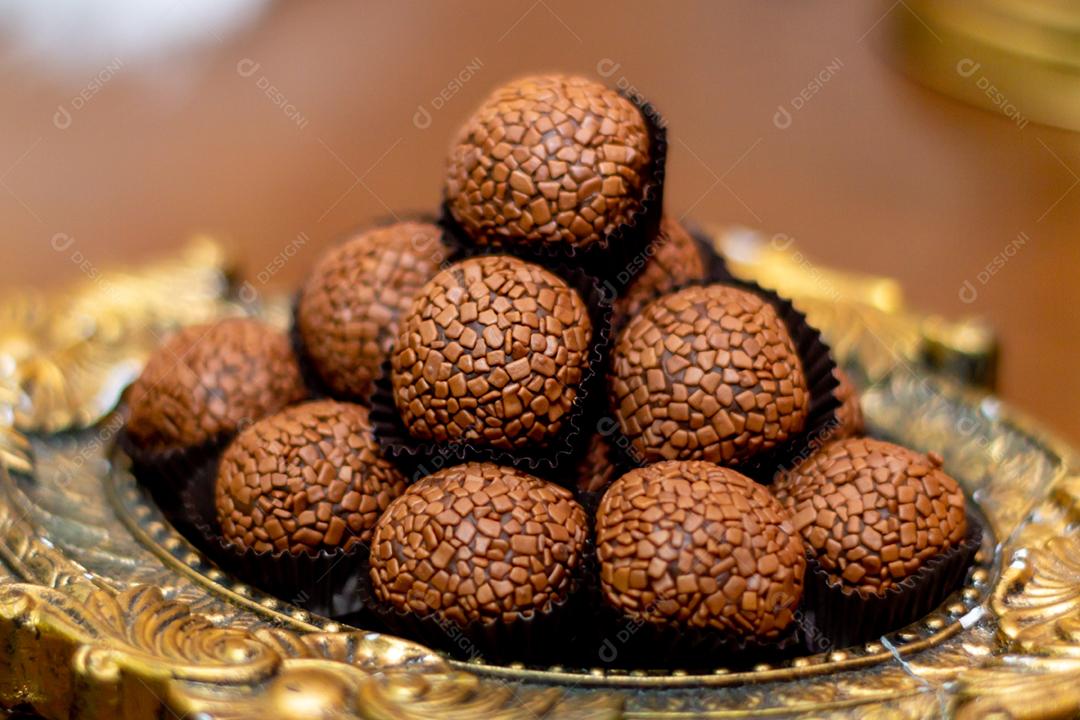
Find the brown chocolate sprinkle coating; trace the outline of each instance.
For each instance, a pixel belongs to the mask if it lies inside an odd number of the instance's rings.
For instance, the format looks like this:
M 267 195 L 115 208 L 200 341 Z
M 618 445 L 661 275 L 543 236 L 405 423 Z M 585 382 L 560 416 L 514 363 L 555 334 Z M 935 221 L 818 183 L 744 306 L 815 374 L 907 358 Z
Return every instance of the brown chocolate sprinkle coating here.
M 389 355 L 396 337 L 399 317 L 408 310 L 414 297 L 421 287 L 437 273 L 446 253 L 439 228 L 429 223 L 406 221 L 364 232 L 329 251 L 317 264 L 302 289 L 297 309 L 297 327 L 306 352 L 319 375 L 331 391 L 353 398 L 367 397 L 382 364 Z
M 369 541 L 377 518 L 405 488 L 405 479 L 378 451 L 365 406 L 320 399 L 292 407 L 249 426 L 226 448 L 219 466 L 215 495 L 217 514 L 223 537 L 243 547 L 260 552 L 288 551 L 293 552 L 347 549 L 356 543 Z
M 445 193 L 452 215 L 478 244 L 563 243 L 582 248 L 599 244 L 639 209 L 650 151 L 647 124 L 636 106 L 616 92 L 586 78 L 558 75 L 525 77 L 498 88 L 471 117 L 461 131 L 449 158 Z
M 596 539 L 602 590 L 606 601 L 630 617 L 654 624 L 673 624 L 690 628 L 714 628 L 738 638 L 777 639 L 791 624 L 802 595 L 806 562 L 803 544 L 786 511 L 767 489 L 733 470 L 702 461 L 666 461 L 631 471 L 615 481 L 602 498 L 596 517 Z
M 833 580 L 867 593 L 884 594 L 891 586 L 917 571 L 928 559 L 963 541 L 967 531 L 964 496 L 956 481 L 941 470 L 941 457 L 933 453 L 926 456 L 890 443 L 868 438 L 850 438 L 829 443 L 776 483 L 775 494 L 791 512 L 794 525 Z
M 832 371 L 839 383 L 834 394 L 841 404 L 836 413 L 837 426 L 831 436 L 834 440 L 862 435 L 864 431 L 864 419 L 862 414 L 858 392 L 848 375 L 838 367 Z
M 575 486 L 579 492 L 599 492 L 605 488 L 615 479 L 616 467 L 612 460 L 612 449 L 610 443 L 603 435 L 596 433 L 591 438 L 585 454 L 579 462 L 575 470 L 576 474 Z
M 434 614 L 461 625 L 480 620 L 500 620 L 507 622 L 545 612 L 567 598 L 580 562 L 588 531 L 585 513 L 565 489 L 516 470 L 488 463 L 468 463 L 439 471 L 410 486 L 403 496 L 393 502 L 376 526 L 371 553 L 371 576 L 376 598 L 398 609 L 424 616 Z
M 306 392 L 286 334 L 263 323 L 248 318 L 230 318 L 208 325 L 189 326 L 175 333 L 152 353 L 143 371 L 129 390 L 130 416 L 126 425 L 127 434 L 138 447 L 153 452 L 195 447 L 235 433 L 244 423 L 252 422 L 304 397 Z
M 778 445 L 803 429 L 809 410 L 809 395 L 800 359 L 788 331 L 771 305 L 754 293 L 725 285 L 692 286 L 653 301 L 621 331 L 615 344 L 609 386 L 611 405 L 621 428 L 641 457 L 648 461 L 667 459 L 701 459 L 735 466 L 759 452 Z
M 508 256 L 494 255 L 467 259 L 439 273 L 423 288 L 408 315 L 403 320 L 392 363 L 392 379 L 395 401 L 405 427 L 414 438 L 443 442 L 466 441 L 498 448 L 519 448 L 529 444 L 541 445 L 560 431 L 563 417 L 571 410 L 587 365 L 592 330 L 590 317 L 582 297 L 561 279 L 538 266 Z
M 644 306 L 657 297 L 689 282 L 705 280 L 707 271 L 706 265 L 696 242 L 679 221 L 668 216 L 663 216 L 658 235 L 650 247 L 652 252 L 639 273 L 615 302 L 613 323 L 617 326 L 640 313 Z

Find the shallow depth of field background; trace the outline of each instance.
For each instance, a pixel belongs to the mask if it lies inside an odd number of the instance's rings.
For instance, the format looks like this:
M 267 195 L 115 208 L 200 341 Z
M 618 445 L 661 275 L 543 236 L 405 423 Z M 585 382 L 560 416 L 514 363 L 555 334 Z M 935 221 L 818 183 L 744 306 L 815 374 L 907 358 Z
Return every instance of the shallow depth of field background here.
M 710 223 L 736 223 L 790 236 L 813 261 L 840 268 L 893 276 L 902 282 L 911 307 L 952 317 L 982 315 L 999 331 L 1003 348 L 999 392 L 1073 441 L 1080 441 L 1080 381 L 1080 135 L 973 108 L 926 90 L 898 71 L 890 55 L 897 14 L 912 12 L 904 2 L 607 2 L 397 3 L 171 0 L 10 0 L 0 10 L 0 284 L 55 287 L 116 264 L 133 264 L 166 254 L 198 230 L 226 240 L 247 273 L 281 289 L 297 283 L 320 250 L 349 229 L 399 210 L 433 210 L 439 199 L 444 152 L 458 125 L 492 86 L 517 75 L 554 68 L 637 88 L 667 116 L 672 140 L 667 197 L 668 210 Z

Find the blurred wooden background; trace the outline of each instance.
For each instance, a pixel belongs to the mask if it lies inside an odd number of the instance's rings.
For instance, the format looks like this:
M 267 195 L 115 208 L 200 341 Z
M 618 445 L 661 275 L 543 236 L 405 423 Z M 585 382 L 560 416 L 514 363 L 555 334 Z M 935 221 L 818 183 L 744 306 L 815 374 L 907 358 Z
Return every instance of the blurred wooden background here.
M 1080 346 L 1080 135 L 965 106 L 924 89 L 897 70 L 891 51 L 897 14 L 912 12 L 905 2 L 564 2 L 555 0 L 491 3 L 252 2 L 233 27 L 199 17 L 204 2 L 149 2 L 130 18 L 121 0 L 47 12 L 41 2 L 28 19 L 6 8 L 0 18 L 0 208 L 3 285 L 51 286 L 165 253 L 195 230 L 225 237 L 259 287 L 286 287 L 298 280 L 321 249 L 350 227 L 402 210 L 431 209 L 438 203 L 444 152 L 457 126 L 491 87 L 515 75 L 547 69 L 567 70 L 638 88 L 666 114 L 672 139 L 668 209 L 707 222 L 732 222 L 788 235 L 816 263 L 897 277 L 913 307 L 950 316 L 985 315 L 1003 339 L 1000 391 L 1007 399 L 1080 442 L 1080 390 L 1076 359 Z M 175 46 L 149 29 L 187 28 Z M 125 32 L 109 34 L 107 12 L 117 13 Z

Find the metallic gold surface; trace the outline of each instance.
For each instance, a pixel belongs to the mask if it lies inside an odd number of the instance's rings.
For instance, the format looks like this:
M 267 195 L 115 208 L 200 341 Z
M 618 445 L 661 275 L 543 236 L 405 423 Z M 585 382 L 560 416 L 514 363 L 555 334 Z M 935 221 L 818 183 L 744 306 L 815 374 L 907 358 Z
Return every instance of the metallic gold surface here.
M 174 260 L 136 272 L 89 272 L 86 280 L 70 292 L 48 297 L 21 295 L 0 300 L 0 399 L 16 427 L 24 431 L 56 432 L 91 425 L 115 405 L 120 393 L 139 371 L 148 351 L 158 343 L 163 332 L 174 327 L 206 321 L 225 312 L 223 296 L 227 286 L 225 261 L 220 247 L 208 238 L 198 237 Z
M 1075 4 L 1056 0 L 973 0 L 957 3 L 912 0 L 904 12 L 896 15 L 896 33 L 901 56 L 913 76 L 930 87 L 991 112 L 999 113 L 1022 128 L 1030 121 L 1080 131 L 1080 48 L 1075 41 L 1080 24 L 1080 10 Z
M 989 353 L 993 339 L 963 323 L 934 322 L 905 313 L 898 288 L 881 278 L 852 278 L 816 269 L 788 245 L 779 250 L 760 236 L 743 233 L 741 251 L 731 253 L 735 270 L 790 295 L 824 330 L 842 362 L 862 381 L 864 411 L 874 432 L 925 450 L 937 450 L 979 508 L 989 529 L 968 582 L 925 619 L 876 641 L 739 672 L 726 669 L 722 657 L 711 672 L 622 672 L 569 667 L 533 668 L 454 662 L 413 642 L 348 627 L 314 615 L 225 576 L 174 531 L 127 471 L 127 460 L 112 448 L 120 420 L 78 385 L 108 376 L 111 365 L 146 352 L 134 307 L 100 306 L 102 324 L 110 312 L 128 316 L 129 327 L 107 352 L 88 346 L 79 352 L 103 360 L 94 374 L 69 372 L 59 355 L 50 361 L 59 372 L 35 374 L 35 385 L 5 384 L 0 401 L 13 419 L 12 398 L 22 398 L 20 429 L 7 425 L 0 490 L 0 707 L 28 707 L 47 718 L 150 718 L 175 715 L 218 718 L 661 717 L 821 714 L 882 717 L 921 717 L 942 712 L 977 717 L 996 710 L 1019 717 L 1070 716 L 1080 710 L 1080 466 L 1074 451 L 957 378 L 933 375 L 925 368 L 926 348 L 976 359 Z M 209 284 L 171 317 L 166 306 L 152 319 L 158 328 L 195 320 L 190 311 L 199 304 L 210 314 L 234 312 L 223 285 Z M 51 322 L 42 315 L 24 327 L 9 319 L 3 335 L 36 347 Z M 25 351 L 8 377 L 30 377 L 18 368 L 36 353 Z M 152 295 L 151 274 L 130 276 Z M 730 250 L 728 233 L 716 232 L 717 244 Z M 203 270 L 223 267 L 212 252 Z M 27 398 L 41 399 L 51 409 L 39 411 Z

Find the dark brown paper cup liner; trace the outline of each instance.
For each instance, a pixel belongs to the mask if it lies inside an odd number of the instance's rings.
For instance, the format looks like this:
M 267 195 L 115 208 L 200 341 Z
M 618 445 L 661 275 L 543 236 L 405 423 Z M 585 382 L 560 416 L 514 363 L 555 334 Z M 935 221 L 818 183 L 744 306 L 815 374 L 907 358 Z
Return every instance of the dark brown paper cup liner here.
M 290 318 L 289 337 L 292 348 L 300 370 L 302 379 L 308 390 L 309 399 L 334 398 L 335 394 L 324 381 L 315 364 L 308 353 L 299 329 L 297 318 L 297 312 L 301 293 L 297 291 L 292 297 Z M 367 405 L 367 398 L 349 396 L 338 393 L 335 398 Z
M 217 461 L 205 466 L 184 491 L 181 498 L 181 510 L 192 532 L 186 536 L 223 571 L 246 583 L 317 614 L 335 618 L 361 611 L 369 602 L 367 575 L 369 548 L 363 543 L 357 543 L 347 550 L 323 551 L 313 554 L 306 552 L 258 552 L 230 542 L 221 535 L 216 516 L 214 495 L 217 467 Z
M 660 670 L 666 669 L 707 670 L 722 668 L 733 670 L 748 668 L 761 663 L 776 663 L 803 654 L 805 650 L 804 634 L 797 620 L 776 640 L 760 640 L 748 638 L 736 638 L 717 630 L 685 627 L 674 624 L 659 624 L 633 619 L 602 603 L 593 617 L 597 627 L 603 629 L 594 644 L 593 660 L 604 666 L 625 669 Z
M 498 249 L 549 267 L 567 265 L 579 268 L 598 278 L 606 279 L 640 264 L 635 262 L 658 232 L 662 212 L 667 150 L 666 124 L 654 106 L 640 97 L 621 93 L 637 106 L 647 124 L 650 146 L 650 158 L 640 204 L 627 221 L 613 230 L 597 245 L 587 248 L 577 248 L 565 243 L 501 244 Z M 485 246 L 477 246 L 451 212 L 448 201 L 443 201 L 440 221 L 463 256 L 469 256 L 474 252 L 483 250 Z
M 512 449 L 494 448 L 466 441 L 454 442 L 428 441 L 412 437 L 402 421 L 395 402 L 389 358 L 384 364 L 371 398 L 371 420 L 377 440 L 385 456 L 393 462 L 412 483 L 440 469 L 468 461 L 479 461 L 514 467 L 544 479 L 572 488 L 575 476 L 574 467 L 584 452 L 595 425 L 596 412 L 604 403 L 604 382 L 610 339 L 611 307 L 603 301 L 597 281 L 586 274 L 571 268 L 562 267 L 553 271 L 579 292 L 585 301 L 593 328 L 593 333 L 588 366 L 583 373 L 571 411 L 564 416 L 561 431 L 544 445 Z M 489 251 L 483 254 L 507 254 L 502 251 Z
M 370 615 L 390 633 L 413 640 L 442 651 L 459 660 L 481 660 L 492 663 L 519 662 L 540 667 L 556 663 L 566 664 L 568 649 L 574 647 L 574 640 L 582 612 L 579 593 L 575 587 L 563 602 L 551 604 L 546 611 L 520 616 L 510 622 L 495 620 L 461 625 L 434 615 L 423 616 L 399 610 L 377 600 L 370 605 Z
M 574 483 L 573 490 L 575 497 L 585 510 L 590 520 L 590 526 L 594 526 L 595 512 L 599 502 L 610 485 L 619 475 L 614 452 L 604 439 L 603 443 L 597 447 L 598 456 L 594 457 L 589 454 L 591 437 L 586 443 L 588 450 L 585 456 L 580 459 L 578 464 L 574 469 Z M 582 479 L 587 476 L 591 478 L 605 468 L 610 468 L 610 476 L 602 487 L 591 490 L 582 487 Z M 596 436 L 603 438 L 598 432 Z
M 573 665 L 576 642 L 588 621 L 586 587 L 590 581 L 587 575 L 591 567 L 591 558 L 595 555 L 590 536 L 582 549 L 582 560 L 572 575 L 569 592 L 560 602 L 552 603 L 543 611 L 535 611 L 527 615 L 521 613 L 511 621 L 497 620 L 476 621 L 462 625 L 435 615 L 424 616 L 398 609 L 378 600 L 373 591 L 368 616 L 391 633 L 426 644 L 461 660 L 480 660 L 493 663 L 519 662 L 539 667 L 554 664 Z
M 728 268 L 725 260 L 716 249 L 708 233 L 703 229 L 691 221 L 684 223 L 688 232 L 694 240 L 706 269 L 706 276 L 709 282 L 726 282 L 735 279 Z
M 146 488 L 165 517 L 184 535 L 190 535 L 193 527 L 183 511 L 183 493 L 205 473 L 208 467 L 216 466 L 217 457 L 232 436 L 226 436 L 195 447 L 153 451 L 141 448 L 125 428 L 118 434 L 117 447 L 131 458 L 131 470 L 139 484 Z
M 704 277 L 699 281 L 692 281 L 696 284 L 705 284 L 715 282 L 727 282 L 733 279 L 722 256 L 717 253 L 707 235 L 688 222 L 685 227 L 694 243 L 704 268 Z M 600 278 L 606 301 L 614 305 L 632 287 L 636 276 L 622 272 L 612 277 Z M 642 270 L 655 252 L 654 244 L 660 241 L 659 232 L 651 241 L 635 266 Z M 631 318 L 621 314 L 613 317 L 612 329 L 614 337 Z M 665 293 L 658 293 L 655 297 Z
M 818 447 L 826 442 L 838 424 L 836 412 L 840 404 L 834 393 L 839 384 L 833 373 L 835 365 L 829 346 L 823 340 L 819 331 L 808 323 L 804 314 L 797 310 L 789 300 L 754 283 L 729 277 L 718 282 L 708 283 L 685 283 L 665 294 L 677 292 L 688 287 L 706 284 L 724 284 L 757 294 L 772 305 L 791 336 L 802 365 L 810 396 L 808 414 L 803 430 L 782 443 L 740 462 L 725 464 L 763 484 L 770 484 L 776 475 L 796 465 Z M 608 419 L 615 456 L 622 472 L 646 464 L 612 417 Z
M 884 595 L 865 594 L 834 581 L 809 552 L 805 582 L 806 588 L 803 604 L 805 614 L 817 633 L 836 649 L 867 642 L 890 632 L 899 630 L 929 613 L 943 602 L 963 581 L 981 544 L 982 536 L 981 521 L 968 512 L 969 531 L 964 541 L 924 563 L 917 572 L 890 588 Z

